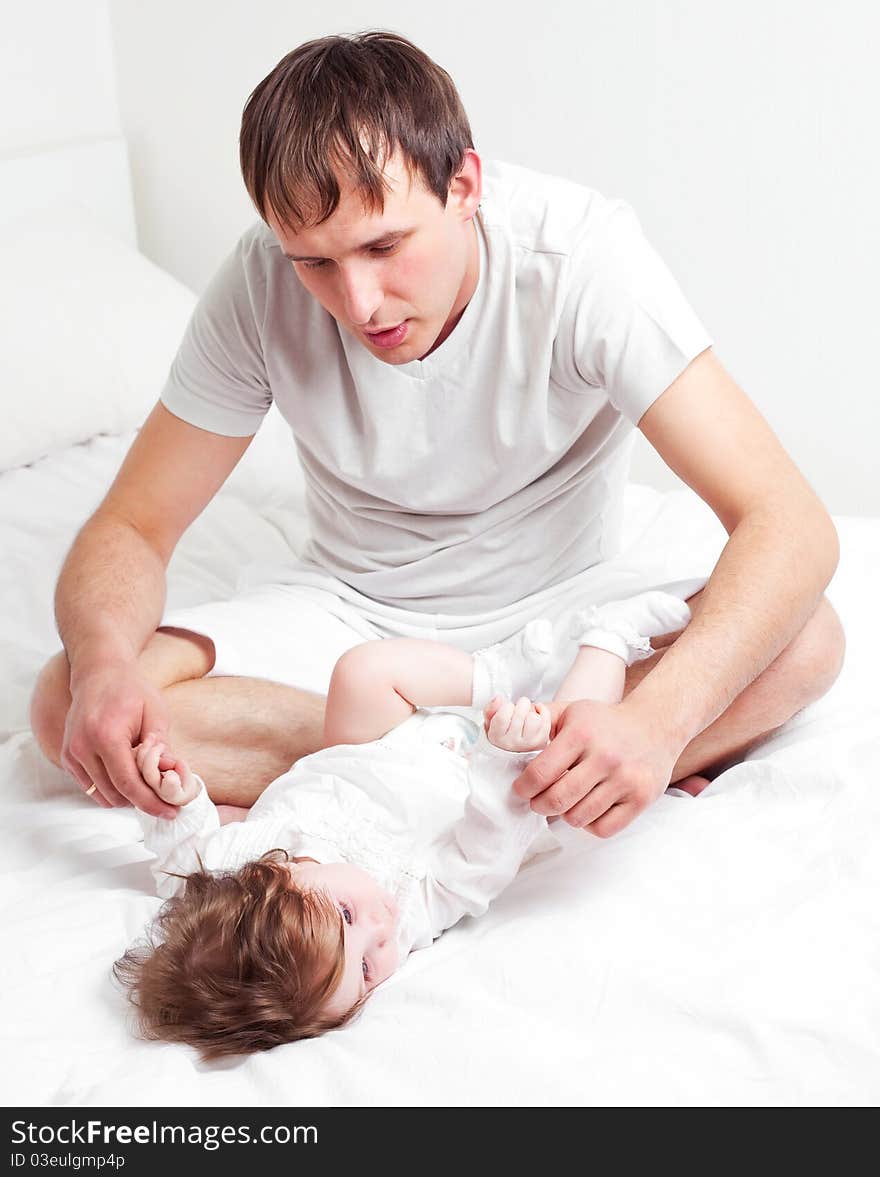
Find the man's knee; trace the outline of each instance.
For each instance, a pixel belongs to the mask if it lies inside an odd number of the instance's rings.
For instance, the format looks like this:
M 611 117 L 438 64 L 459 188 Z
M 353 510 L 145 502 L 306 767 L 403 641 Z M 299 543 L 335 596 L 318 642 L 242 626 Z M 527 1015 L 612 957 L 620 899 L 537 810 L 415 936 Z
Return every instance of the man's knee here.
M 32 730 L 39 746 L 48 759 L 59 767 L 65 724 L 70 704 L 69 679 L 69 664 L 66 654 L 63 650 L 48 661 L 38 676 L 31 699 L 30 720 Z
M 787 660 L 789 672 L 801 686 L 804 694 L 802 707 L 823 696 L 838 678 L 844 662 L 846 643 L 844 629 L 836 612 L 824 594 L 816 610 L 799 634 L 795 637 L 779 658 Z
M 846 644 L 844 631 L 837 613 L 824 594 L 817 608 L 802 629 L 776 659 L 773 667 L 778 670 L 784 667 L 789 677 L 803 687 L 805 697 L 802 706 L 825 695 L 839 675 L 843 665 Z M 688 601 L 694 614 L 703 589 Z M 664 646 L 681 635 L 671 635 L 669 642 L 663 642 Z M 658 642 L 652 639 L 652 644 L 658 649 Z

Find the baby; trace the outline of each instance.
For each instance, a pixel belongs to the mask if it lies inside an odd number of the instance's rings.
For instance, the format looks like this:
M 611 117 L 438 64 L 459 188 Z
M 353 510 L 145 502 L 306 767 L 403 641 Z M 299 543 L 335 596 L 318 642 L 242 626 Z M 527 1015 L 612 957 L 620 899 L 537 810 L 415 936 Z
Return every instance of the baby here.
M 620 702 L 627 665 L 652 653 L 649 638 L 683 628 L 691 615 L 685 602 L 656 591 L 580 612 L 571 633 L 580 649 L 552 703 L 533 703 L 553 649 L 550 621 L 533 621 L 509 640 L 471 655 L 438 642 L 415 639 L 373 640 L 350 650 L 336 663 L 327 696 L 324 749 L 301 760 L 268 787 L 242 820 L 224 824 L 201 779 L 151 735 L 135 751 L 142 778 L 167 802 L 180 807 L 172 821 L 140 814 L 159 894 L 168 899 L 157 917 L 152 937 L 130 949 L 115 965 L 115 975 L 129 987 L 145 1037 L 190 1043 L 208 1060 L 317 1035 L 346 1023 L 413 950 L 426 946 L 465 915 L 479 916 L 515 876 L 523 861 L 557 845 L 546 820 L 510 788 L 528 761 L 548 744 L 568 701 L 587 698 Z M 462 716 L 423 710 L 443 706 L 482 709 L 483 727 Z

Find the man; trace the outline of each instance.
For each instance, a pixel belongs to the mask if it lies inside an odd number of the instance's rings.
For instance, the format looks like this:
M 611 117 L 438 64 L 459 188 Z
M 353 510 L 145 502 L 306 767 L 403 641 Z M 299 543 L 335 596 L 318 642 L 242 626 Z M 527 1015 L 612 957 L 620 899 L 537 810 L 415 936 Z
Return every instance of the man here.
M 823 593 L 836 567 L 839 546 L 831 519 L 761 417 L 716 358 L 707 335 L 625 204 L 566 181 L 479 159 L 462 105 L 448 75 L 407 40 L 385 32 L 312 41 L 286 56 L 250 96 L 242 122 L 241 159 L 245 183 L 262 220 L 245 234 L 200 299 L 162 395 L 103 502 L 76 539 L 59 579 L 55 607 L 64 650 L 45 667 L 35 690 L 31 719 L 41 747 L 101 805 L 133 803 L 150 813 L 172 815 L 139 780 L 131 748 L 150 732 L 165 735 L 205 778 L 215 799 L 245 806 L 292 761 L 322 745 L 323 692 L 336 657 L 358 641 L 392 634 L 441 638 L 469 649 L 501 639 L 536 613 L 591 600 L 614 556 L 633 426 L 714 511 L 730 537 L 715 566 L 669 573 L 646 562 L 638 588 L 689 586 L 692 623 L 628 672 L 625 698 L 616 706 L 581 700 L 570 705 L 552 744 L 516 782 L 535 809 L 605 837 L 619 831 L 673 782 L 731 760 L 830 687 L 843 661 L 843 632 Z M 273 399 L 292 427 L 307 485 L 311 540 L 274 585 L 252 587 L 235 600 L 164 615 L 165 569 L 181 535 L 216 493 L 245 450 Z

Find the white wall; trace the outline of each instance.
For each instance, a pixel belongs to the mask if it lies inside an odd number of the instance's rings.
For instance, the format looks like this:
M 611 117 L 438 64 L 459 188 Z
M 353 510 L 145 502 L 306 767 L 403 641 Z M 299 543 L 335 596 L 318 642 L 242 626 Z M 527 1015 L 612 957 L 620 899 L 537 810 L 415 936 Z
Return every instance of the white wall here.
M 835 513 L 880 514 L 874 445 L 880 429 L 880 382 L 873 359 L 880 269 L 880 198 L 876 114 L 880 107 L 880 75 L 875 62 L 880 19 L 871 0 L 839 0 L 834 5 L 794 0 L 521 0 L 483 5 L 461 0 L 421 7 L 408 0 L 338 0 L 325 12 L 285 0 L 110 0 L 120 105 L 132 155 L 141 246 L 148 255 L 198 291 L 255 215 L 237 172 L 237 136 L 241 110 L 250 91 L 286 52 L 307 38 L 373 27 L 391 28 L 413 39 L 449 71 L 458 83 L 481 153 L 564 175 L 629 201 L 715 339 L 718 354 L 770 421 L 810 481 Z M 643 442 L 633 470 L 635 478 L 666 488 L 676 480 Z
M 120 128 L 116 96 L 112 33 L 107 13 L 109 0 L 49 0 L 0 0 L 0 156 L 12 156 L 36 151 L 72 141 L 89 141 L 119 134 Z

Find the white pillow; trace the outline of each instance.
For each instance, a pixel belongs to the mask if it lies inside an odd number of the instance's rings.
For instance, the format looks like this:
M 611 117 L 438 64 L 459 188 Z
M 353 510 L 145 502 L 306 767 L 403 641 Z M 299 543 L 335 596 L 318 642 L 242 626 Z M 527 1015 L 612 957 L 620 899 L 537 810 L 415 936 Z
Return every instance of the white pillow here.
M 122 434 L 141 424 L 158 398 L 197 299 L 196 295 L 129 245 L 104 232 L 96 220 L 78 206 L 55 206 L 0 225 L 0 470 L 24 465 L 100 434 Z

